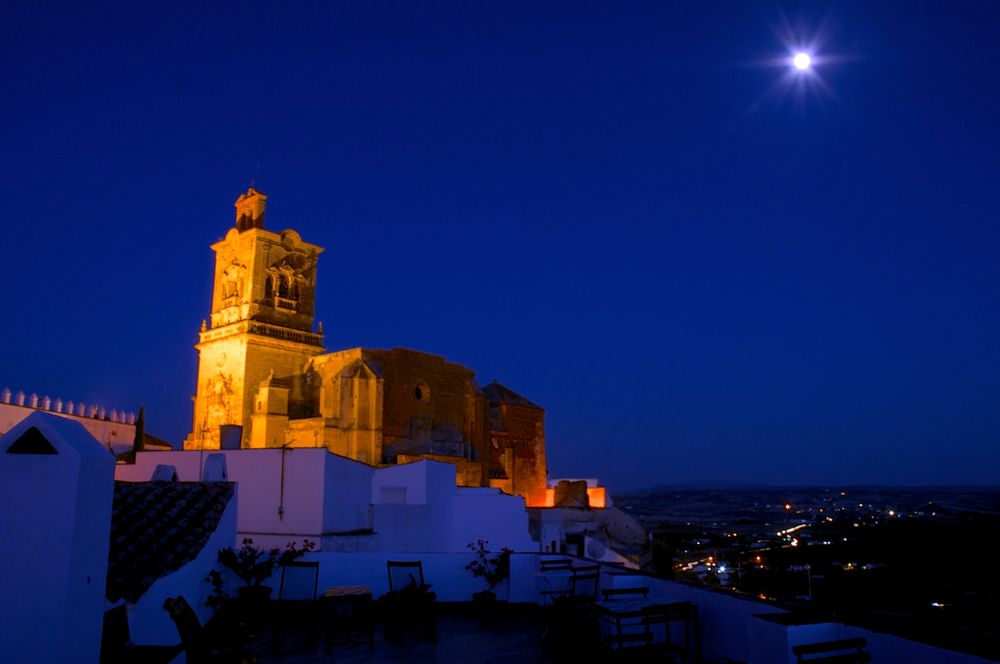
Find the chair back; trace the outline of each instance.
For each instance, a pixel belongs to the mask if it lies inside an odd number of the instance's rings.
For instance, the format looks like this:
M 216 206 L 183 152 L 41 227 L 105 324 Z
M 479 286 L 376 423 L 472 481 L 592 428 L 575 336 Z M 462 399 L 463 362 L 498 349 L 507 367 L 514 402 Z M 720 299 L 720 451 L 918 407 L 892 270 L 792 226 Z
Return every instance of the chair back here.
M 595 569 L 587 568 L 578 568 L 574 571 L 571 584 L 572 592 L 572 596 L 576 598 L 585 599 L 596 602 L 598 595 L 600 576 L 599 567 Z
M 291 561 L 282 566 L 278 597 L 279 600 L 317 600 L 319 567 L 319 561 Z
M 424 585 L 424 577 L 422 567 L 422 561 L 387 561 L 387 566 L 389 586 L 389 592 L 397 591 L 408 585 L 414 584 L 418 586 Z
M 539 558 L 539 569 L 541 572 L 545 572 L 557 570 L 567 570 L 572 568 L 572 560 L 567 558 Z
M 163 605 L 173 621 L 178 631 L 187 661 L 192 664 L 209 661 L 209 653 L 205 642 L 203 629 L 196 614 L 182 595 L 175 598 L 167 598 Z
M 696 606 L 689 602 L 678 602 L 674 603 L 645 607 L 642 611 L 643 616 L 642 621 L 649 633 L 654 635 L 654 643 L 659 642 L 662 636 L 662 645 L 670 652 L 685 657 L 693 655 L 700 658 L 700 637 Z M 682 639 L 679 643 L 673 639 L 672 623 L 680 623 Z

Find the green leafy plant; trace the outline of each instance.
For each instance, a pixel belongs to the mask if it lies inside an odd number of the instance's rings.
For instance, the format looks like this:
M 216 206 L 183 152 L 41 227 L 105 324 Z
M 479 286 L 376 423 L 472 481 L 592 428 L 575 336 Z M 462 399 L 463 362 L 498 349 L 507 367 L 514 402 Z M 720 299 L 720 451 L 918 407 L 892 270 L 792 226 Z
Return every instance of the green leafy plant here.
M 389 607 L 405 606 L 410 607 L 435 601 L 436 597 L 436 593 L 431 590 L 431 584 L 417 582 L 416 578 L 411 575 L 407 584 L 396 590 L 390 591 L 380 596 L 378 601 Z
M 464 567 L 475 576 L 483 578 L 489 585 L 489 590 L 493 591 L 497 585 L 509 576 L 510 568 L 510 557 L 512 550 L 505 547 L 495 554 L 487 548 L 488 540 L 481 539 L 466 545 L 468 549 L 473 552 L 475 558 Z
M 237 550 L 232 547 L 226 547 L 220 550 L 218 556 L 218 562 L 231 570 L 243 581 L 246 586 L 259 586 L 266 580 L 271 577 L 276 567 L 283 566 L 315 549 L 315 543 L 309 540 L 304 540 L 301 549 L 297 547 L 295 542 L 289 543 L 284 551 L 274 548 L 268 550 L 255 546 L 251 538 L 245 538 L 242 542 L 242 546 Z M 210 575 L 209 580 L 215 584 L 215 579 Z M 219 582 L 221 588 L 221 578 Z
M 212 609 L 213 614 L 218 612 L 222 607 L 228 598 L 228 596 L 223 587 L 223 580 L 222 576 L 218 570 L 213 569 L 209 571 L 208 575 L 206 580 L 212 585 L 212 592 L 207 598 L 205 603 L 208 608 Z

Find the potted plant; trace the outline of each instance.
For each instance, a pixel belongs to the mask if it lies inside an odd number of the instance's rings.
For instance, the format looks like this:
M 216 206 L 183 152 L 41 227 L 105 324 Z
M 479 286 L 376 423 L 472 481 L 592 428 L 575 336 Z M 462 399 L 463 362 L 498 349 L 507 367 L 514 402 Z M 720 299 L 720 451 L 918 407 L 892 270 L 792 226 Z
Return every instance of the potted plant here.
M 412 575 L 409 582 L 400 589 L 387 592 L 378 598 L 379 611 L 385 623 L 385 632 L 388 639 L 402 639 L 404 625 L 415 624 L 426 628 L 432 639 L 436 643 L 436 613 L 434 609 L 436 594 L 431 588 L 431 584 L 420 583 Z
M 273 589 L 262 584 L 271 577 L 276 567 L 280 567 L 315 549 L 315 544 L 307 539 L 299 549 L 294 542 L 288 544 L 284 551 L 274 548 L 268 550 L 255 546 L 251 538 L 245 538 L 242 542 L 242 546 L 237 550 L 232 547 L 225 547 L 219 551 L 218 562 L 231 570 L 243 581 L 244 585 L 236 589 L 241 600 L 261 602 L 269 599 Z
M 473 576 L 484 578 L 488 585 L 488 589 L 473 593 L 473 600 L 482 603 L 493 603 L 496 599 L 495 588 L 505 579 L 509 576 L 511 549 L 505 547 L 495 554 L 487 548 L 489 541 L 481 539 L 466 546 L 475 555 L 474 559 L 466 565 L 466 569 L 472 572 Z

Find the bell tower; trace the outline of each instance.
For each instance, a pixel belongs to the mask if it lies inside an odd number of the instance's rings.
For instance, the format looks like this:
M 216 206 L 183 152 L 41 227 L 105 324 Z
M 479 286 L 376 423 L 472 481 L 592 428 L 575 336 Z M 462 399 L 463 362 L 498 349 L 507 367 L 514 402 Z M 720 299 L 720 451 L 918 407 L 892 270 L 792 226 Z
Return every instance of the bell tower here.
M 241 446 L 248 446 L 254 393 L 261 381 L 270 376 L 288 376 L 300 373 L 310 358 L 323 352 L 322 334 L 313 332 L 317 260 L 323 248 L 303 241 L 295 230 L 276 233 L 263 228 L 267 196 L 251 187 L 237 199 L 235 224 L 222 240 L 212 245 L 216 258 L 210 323 L 203 323 L 198 344 L 199 364 L 192 431 L 184 441 L 184 449 L 219 449 L 221 427 L 229 424 L 242 427 Z

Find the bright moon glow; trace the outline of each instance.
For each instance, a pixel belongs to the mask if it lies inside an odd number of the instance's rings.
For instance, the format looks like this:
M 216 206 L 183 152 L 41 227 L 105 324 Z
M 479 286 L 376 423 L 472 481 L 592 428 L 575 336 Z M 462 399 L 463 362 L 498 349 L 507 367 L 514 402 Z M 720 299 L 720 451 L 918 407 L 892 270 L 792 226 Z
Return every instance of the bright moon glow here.
M 808 70 L 811 64 L 811 59 L 810 55 L 804 52 L 799 52 L 794 55 L 793 60 L 793 64 L 795 68 L 801 71 Z

